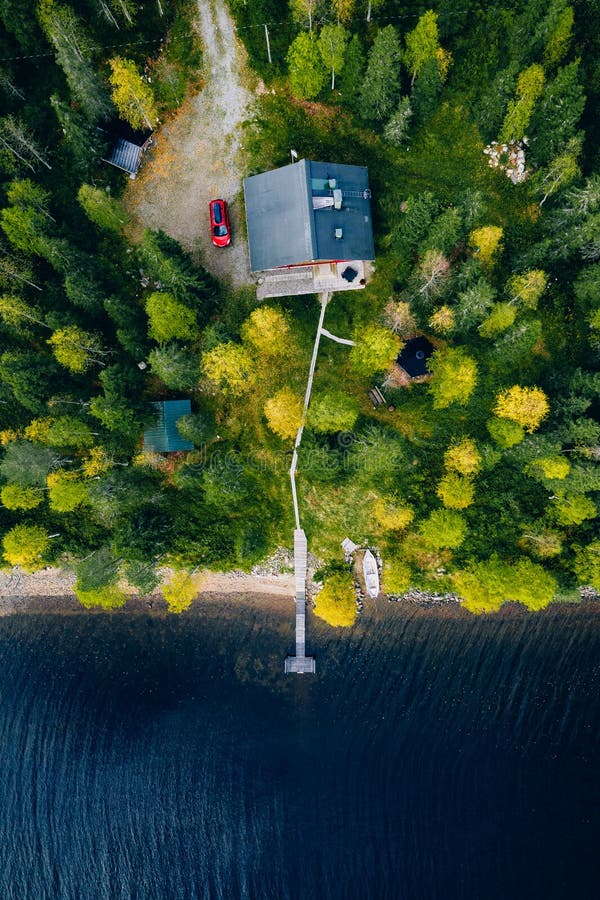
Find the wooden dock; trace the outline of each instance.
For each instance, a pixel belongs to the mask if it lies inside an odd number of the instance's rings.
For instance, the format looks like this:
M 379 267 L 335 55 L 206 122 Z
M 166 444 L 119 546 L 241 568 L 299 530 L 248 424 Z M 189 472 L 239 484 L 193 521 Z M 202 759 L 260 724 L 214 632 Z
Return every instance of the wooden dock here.
M 307 544 L 306 535 L 302 529 L 296 528 L 294 534 L 295 597 L 296 615 L 295 619 L 296 639 L 296 651 L 295 656 L 288 656 L 285 661 L 285 672 L 301 674 L 314 673 L 316 669 L 314 657 L 307 657 L 305 652 L 306 648 L 305 637 L 306 603 Z
M 312 390 L 312 386 L 325 313 L 330 296 L 325 290 L 320 296 L 321 309 L 312 354 L 303 407 L 301 422 L 297 432 L 292 460 L 289 473 L 293 500 L 295 521 L 294 541 L 295 593 L 296 619 L 295 623 L 296 633 L 296 656 L 288 656 L 285 661 L 285 672 L 301 674 L 314 673 L 316 669 L 315 657 L 307 657 L 305 651 L 306 596 L 307 544 L 306 535 L 301 527 L 295 479 L 298 457 L 298 449 L 301 442 Z

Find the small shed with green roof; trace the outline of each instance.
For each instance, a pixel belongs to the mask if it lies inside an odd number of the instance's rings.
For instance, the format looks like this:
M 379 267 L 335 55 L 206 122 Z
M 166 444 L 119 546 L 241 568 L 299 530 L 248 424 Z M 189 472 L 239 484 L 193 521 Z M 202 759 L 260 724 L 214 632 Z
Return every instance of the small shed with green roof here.
M 194 450 L 194 444 L 182 437 L 177 427 L 177 422 L 183 417 L 191 414 L 191 403 L 189 399 L 162 401 L 153 404 L 157 413 L 157 422 L 155 426 L 144 431 L 143 449 L 159 453 L 166 453 Z

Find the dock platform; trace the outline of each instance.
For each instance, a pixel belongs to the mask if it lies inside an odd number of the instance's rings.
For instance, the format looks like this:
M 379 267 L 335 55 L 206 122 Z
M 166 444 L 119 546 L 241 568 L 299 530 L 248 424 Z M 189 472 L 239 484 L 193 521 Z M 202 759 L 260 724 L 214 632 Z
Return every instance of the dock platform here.
M 315 657 L 306 657 L 288 656 L 285 660 L 285 673 L 308 674 L 313 674 L 316 670 Z
M 306 657 L 305 650 L 306 590 L 307 558 L 307 540 L 303 529 L 294 529 L 294 560 L 296 587 L 295 603 L 296 609 L 295 634 L 296 640 L 296 656 L 288 656 L 285 660 L 285 672 L 301 674 L 312 673 L 316 672 L 316 665 L 314 657 Z

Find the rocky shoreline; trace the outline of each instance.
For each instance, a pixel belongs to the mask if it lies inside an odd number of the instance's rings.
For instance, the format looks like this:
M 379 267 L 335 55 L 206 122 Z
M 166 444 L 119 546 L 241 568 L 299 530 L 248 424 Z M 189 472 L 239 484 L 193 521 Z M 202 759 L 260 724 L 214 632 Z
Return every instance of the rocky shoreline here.
M 441 606 L 449 604 L 462 605 L 462 599 L 455 594 L 451 593 L 433 593 L 420 590 L 416 588 L 412 588 L 403 594 L 399 595 L 390 595 L 386 597 L 389 602 L 408 602 L 414 604 L 430 606 L 432 605 Z

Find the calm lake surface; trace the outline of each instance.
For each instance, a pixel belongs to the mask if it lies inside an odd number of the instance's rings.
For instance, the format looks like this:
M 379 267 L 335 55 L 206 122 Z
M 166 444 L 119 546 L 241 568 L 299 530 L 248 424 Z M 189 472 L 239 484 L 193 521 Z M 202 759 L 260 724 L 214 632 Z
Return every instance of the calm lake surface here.
M 598 897 L 600 816 L 598 769 L 600 607 L 559 607 L 536 616 L 513 612 L 478 619 L 457 611 L 427 611 L 384 604 L 368 612 L 357 628 L 342 635 L 310 621 L 308 646 L 317 656 L 317 677 L 282 676 L 283 657 L 292 643 L 292 619 L 251 602 L 236 605 L 231 598 L 196 615 L 160 619 L 140 614 L 55 616 L 22 615 L 0 620 L 0 900 L 149 900 L 207 898 L 289 898 L 525 900 Z

